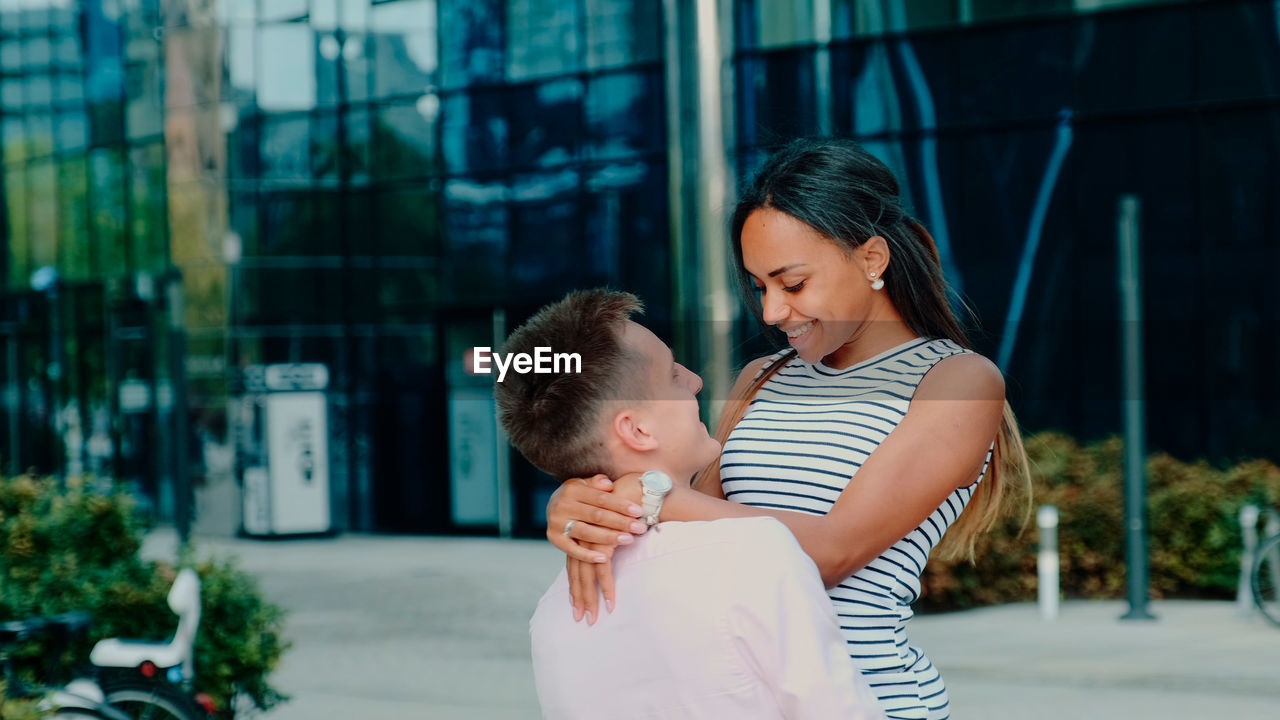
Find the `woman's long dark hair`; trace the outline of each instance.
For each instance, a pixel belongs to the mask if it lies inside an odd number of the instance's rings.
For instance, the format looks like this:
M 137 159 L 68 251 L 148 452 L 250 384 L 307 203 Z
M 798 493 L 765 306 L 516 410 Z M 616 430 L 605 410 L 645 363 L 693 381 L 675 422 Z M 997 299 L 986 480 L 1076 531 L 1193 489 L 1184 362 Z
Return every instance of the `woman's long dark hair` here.
M 744 301 L 761 318 L 761 306 L 743 262 L 741 235 L 747 218 L 758 209 L 776 209 L 804 223 L 849 253 L 875 235 L 885 239 L 892 259 L 882 275 L 890 301 L 911 330 L 923 338 L 947 338 L 964 348 L 973 348 L 952 311 L 936 245 L 926 229 L 906 212 L 901 202 L 899 185 L 889 168 L 856 143 L 848 140 L 824 138 L 794 140 L 767 160 L 740 198 L 732 219 L 733 250 Z M 997 521 L 1006 505 L 1018 506 L 1025 522 L 1031 504 L 1028 463 L 1014 414 L 1006 401 L 991 465 L 967 509 L 947 534 L 940 552 L 944 557 L 973 556 L 975 541 Z

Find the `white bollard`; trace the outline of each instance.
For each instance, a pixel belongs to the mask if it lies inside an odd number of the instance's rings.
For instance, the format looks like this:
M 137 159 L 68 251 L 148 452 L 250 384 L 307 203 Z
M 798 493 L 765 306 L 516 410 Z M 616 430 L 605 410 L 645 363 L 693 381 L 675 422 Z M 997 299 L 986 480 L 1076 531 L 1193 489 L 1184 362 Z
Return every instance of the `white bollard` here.
M 1047 620 L 1053 620 L 1058 616 L 1060 591 L 1059 584 L 1060 563 L 1058 548 L 1058 534 L 1059 514 L 1056 506 L 1041 506 L 1037 513 L 1037 524 L 1039 528 L 1040 542 L 1037 567 L 1038 571 L 1038 597 L 1041 616 Z
M 1238 613 L 1243 617 L 1251 617 L 1254 611 L 1251 583 L 1252 566 L 1258 542 L 1257 533 L 1257 525 L 1260 513 L 1259 507 L 1253 505 L 1245 505 L 1240 512 L 1240 520 L 1243 543 L 1243 548 L 1237 595 L 1237 605 Z

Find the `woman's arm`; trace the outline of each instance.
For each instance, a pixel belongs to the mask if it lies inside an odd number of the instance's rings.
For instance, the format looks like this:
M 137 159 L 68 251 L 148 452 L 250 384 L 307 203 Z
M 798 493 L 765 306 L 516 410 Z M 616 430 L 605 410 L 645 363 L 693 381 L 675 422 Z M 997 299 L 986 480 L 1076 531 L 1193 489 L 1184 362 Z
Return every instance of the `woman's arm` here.
M 747 403 L 752 399 L 744 397 L 770 357 L 766 356 L 752 361 L 741 371 L 729 394 L 728 399 L 721 411 L 716 427 L 715 436 L 719 436 L 722 426 L 738 409 L 734 403 Z M 698 474 L 693 483 L 693 488 L 707 495 L 721 500 L 725 499 L 720 477 L 720 457 Z
M 872 453 L 825 516 L 745 506 L 679 488 L 663 503 L 662 520 L 697 520 L 770 515 L 787 525 L 819 568 L 827 587 L 833 587 L 918 527 L 958 487 L 968 487 L 980 472 L 991 442 L 998 432 L 1004 405 L 1004 381 L 998 369 L 987 359 L 972 353 L 944 358 L 921 381 L 905 418 Z

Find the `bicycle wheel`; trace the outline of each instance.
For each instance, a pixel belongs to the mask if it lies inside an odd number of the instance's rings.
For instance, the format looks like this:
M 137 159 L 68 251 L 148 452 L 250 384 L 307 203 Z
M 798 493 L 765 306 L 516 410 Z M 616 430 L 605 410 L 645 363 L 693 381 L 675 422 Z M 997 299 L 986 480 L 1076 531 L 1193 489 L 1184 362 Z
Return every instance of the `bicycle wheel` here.
M 1266 619 L 1280 628 L 1280 534 L 1266 539 L 1259 546 L 1254 560 L 1252 576 L 1252 587 L 1255 603 Z
M 207 717 L 207 712 L 178 688 L 157 683 L 127 682 L 104 687 L 107 704 L 121 711 L 132 720 L 201 720 Z

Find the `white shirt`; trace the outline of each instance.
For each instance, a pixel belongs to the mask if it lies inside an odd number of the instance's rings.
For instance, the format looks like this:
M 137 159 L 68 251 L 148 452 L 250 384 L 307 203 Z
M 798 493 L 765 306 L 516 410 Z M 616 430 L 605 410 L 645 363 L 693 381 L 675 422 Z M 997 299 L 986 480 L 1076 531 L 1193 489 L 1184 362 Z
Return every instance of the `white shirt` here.
M 541 599 L 530 623 L 535 681 L 544 717 L 550 720 L 652 719 L 825 720 L 884 718 L 873 693 L 852 664 L 833 609 L 816 567 L 786 527 L 773 518 L 744 518 L 704 522 L 663 522 L 615 554 L 613 566 L 618 601 L 612 615 L 603 609 L 595 626 L 573 620 L 567 576 L 563 570 Z

